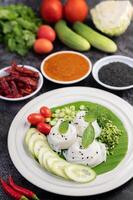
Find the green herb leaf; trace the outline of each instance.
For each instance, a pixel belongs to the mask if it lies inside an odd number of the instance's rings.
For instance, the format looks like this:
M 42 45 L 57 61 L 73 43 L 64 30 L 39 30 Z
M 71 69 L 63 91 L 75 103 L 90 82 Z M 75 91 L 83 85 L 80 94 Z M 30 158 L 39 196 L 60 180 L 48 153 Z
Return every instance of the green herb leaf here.
M 83 148 L 87 148 L 93 141 L 95 137 L 95 132 L 93 127 L 91 123 L 89 125 L 85 130 L 83 134 L 82 140 L 82 144 Z
M 87 122 L 93 122 L 97 119 L 96 118 L 94 114 L 86 113 L 85 117 L 84 115 L 84 120 Z
M 69 126 L 69 122 L 68 121 L 65 121 L 61 122 L 61 123 L 59 127 L 59 131 L 61 134 L 65 134 L 68 130 Z

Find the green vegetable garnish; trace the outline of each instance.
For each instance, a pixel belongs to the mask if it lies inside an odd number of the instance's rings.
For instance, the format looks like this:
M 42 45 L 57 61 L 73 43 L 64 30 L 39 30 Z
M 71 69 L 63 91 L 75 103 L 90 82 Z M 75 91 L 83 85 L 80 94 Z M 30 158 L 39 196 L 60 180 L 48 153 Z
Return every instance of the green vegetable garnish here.
M 112 150 L 117 146 L 115 145 L 118 145 L 121 134 L 122 136 L 122 131 L 119 129 L 118 128 L 116 125 L 114 125 L 112 121 L 106 118 L 102 117 L 100 117 L 102 118 L 97 121 L 99 121 L 99 125 L 102 127 L 102 131 L 99 137 L 98 138 L 99 141 L 106 144 L 107 145 L 109 154 L 112 154 Z
M 82 140 L 82 144 L 83 148 L 87 148 L 93 141 L 95 137 L 95 132 L 93 127 L 91 123 L 90 123 L 86 129 L 85 130 L 83 134 Z
M 36 34 L 39 26 L 40 26 L 41 22 L 41 20 L 39 19 L 31 8 L 22 4 L 18 4 L 16 5 L 0 6 L 0 42 L 4 42 L 9 50 L 12 52 L 16 52 L 18 54 L 23 56 L 28 53 L 29 49 L 33 47 L 34 42 L 36 38 Z
M 97 119 L 96 118 L 94 114 L 86 113 L 85 117 L 84 115 L 84 120 L 87 122 L 93 122 Z
M 59 125 L 59 131 L 61 134 L 65 134 L 68 130 L 69 126 L 69 122 L 68 121 L 64 121 L 60 123 L 62 124 Z
M 77 112 L 75 108 L 75 106 L 69 106 L 71 107 L 66 107 L 59 109 L 59 108 L 53 111 L 52 117 L 52 119 L 53 117 L 52 122 L 54 118 L 55 119 L 58 121 L 58 119 L 64 119 L 62 120 L 72 122 L 75 117 Z

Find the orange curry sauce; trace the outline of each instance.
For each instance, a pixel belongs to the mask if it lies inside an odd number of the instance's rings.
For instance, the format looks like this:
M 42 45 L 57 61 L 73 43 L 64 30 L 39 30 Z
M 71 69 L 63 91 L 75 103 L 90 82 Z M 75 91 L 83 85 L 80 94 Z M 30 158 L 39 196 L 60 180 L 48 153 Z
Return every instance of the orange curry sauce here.
M 60 81 L 71 81 L 79 79 L 85 75 L 89 70 L 90 69 L 89 64 L 87 60 L 81 56 L 77 54 L 69 53 L 64 53 L 55 55 L 54 56 L 47 59 L 44 65 L 44 71 L 46 74 L 48 76 L 53 79 Z

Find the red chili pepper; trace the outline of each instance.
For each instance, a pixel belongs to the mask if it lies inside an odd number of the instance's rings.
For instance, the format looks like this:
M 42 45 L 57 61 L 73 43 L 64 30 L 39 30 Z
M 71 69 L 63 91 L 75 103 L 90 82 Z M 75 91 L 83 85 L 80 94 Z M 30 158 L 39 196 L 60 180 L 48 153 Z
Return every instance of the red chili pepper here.
M 14 182 L 12 177 L 10 175 L 9 177 L 9 183 L 12 188 L 18 192 L 19 192 L 24 195 L 35 200 L 39 200 L 39 199 L 34 192 L 31 191 L 25 188 L 19 186 L 14 183 L 16 182 Z
M 27 198 L 22 194 L 13 190 L 1 177 L 0 180 L 0 181 L 3 188 L 5 192 L 13 198 L 13 199 L 18 200 L 30 200 Z

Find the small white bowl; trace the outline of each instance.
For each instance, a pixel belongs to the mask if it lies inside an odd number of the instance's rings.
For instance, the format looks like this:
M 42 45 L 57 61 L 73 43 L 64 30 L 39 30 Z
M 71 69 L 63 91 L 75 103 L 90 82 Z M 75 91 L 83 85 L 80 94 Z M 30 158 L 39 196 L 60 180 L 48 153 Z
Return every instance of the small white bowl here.
M 133 68 L 133 59 L 129 57 L 118 55 L 114 56 L 108 56 L 101 59 L 97 61 L 94 65 L 92 70 L 92 74 L 95 80 L 101 85 L 109 89 L 116 90 L 125 90 L 133 88 L 133 85 L 126 86 L 122 87 L 111 86 L 106 84 L 99 80 L 99 78 L 98 74 L 100 69 L 104 66 L 110 63 L 119 62 L 124 63 L 128 65 Z M 112 76 L 114 75 L 112 74 L 111 74 Z
M 48 56 L 42 61 L 41 66 L 41 71 L 44 77 L 49 80 L 55 83 L 62 84 L 73 84 L 81 81 L 89 76 L 90 72 L 91 74 L 92 68 L 92 64 L 89 58 L 82 54 L 74 51 L 61 51 L 54 53 Z M 52 78 L 47 75 L 44 70 L 44 66 L 46 61 L 50 58 L 56 55 L 63 54 L 65 53 L 70 54 L 75 54 L 79 55 L 85 59 L 86 61 L 87 59 L 89 69 L 87 73 L 85 75 L 78 79 L 71 81 L 60 81 Z
M 25 65 L 16 65 L 20 67 L 24 66 L 24 67 L 33 71 L 38 72 L 39 76 L 38 85 L 37 89 L 29 95 L 23 97 L 17 98 L 9 98 L 2 96 L 0 96 L 0 99 L 10 101 L 19 101 L 27 99 L 33 96 L 37 93 L 38 93 L 41 88 L 43 84 L 43 76 L 42 75 L 38 70 L 31 66 Z M 12 66 L 7 66 L 9 67 L 6 67 L 0 70 L 0 77 L 2 77 L 8 75 L 8 73 L 4 71 L 7 69 L 11 67 Z

